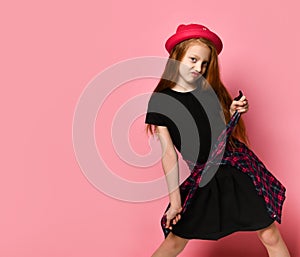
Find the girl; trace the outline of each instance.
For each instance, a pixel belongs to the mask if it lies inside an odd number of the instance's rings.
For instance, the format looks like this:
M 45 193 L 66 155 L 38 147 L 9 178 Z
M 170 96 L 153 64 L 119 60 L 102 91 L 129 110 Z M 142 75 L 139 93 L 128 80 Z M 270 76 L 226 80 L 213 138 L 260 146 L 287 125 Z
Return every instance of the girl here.
M 283 202 L 285 198 L 285 189 L 275 177 L 265 169 L 263 165 L 250 149 L 246 146 L 248 142 L 244 124 L 242 119 L 237 120 L 241 114 L 247 112 L 249 107 L 246 97 L 241 95 L 233 101 L 220 79 L 218 57 L 223 47 L 221 39 L 206 27 L 198 24 L 179 25 L 176 33 L 168 39 L 165 45 L 170 55 L 162 77 L 149 100 L 145 123 L 147 123 L 147 130 L 158 135 L 162 149 L 162 164 L 168 186 L 170 203 L 161 222 L 165 239 L 151 257 L 169 257 L 177 256 L 185 247 L 189 239 L 217 240 L 236 231 L 257 231 L 258 236 L 266 248 L 270 257 L 286 257 L 290 256 L 287 248 L 274 221 L 281 222 L 281 211 Z M 203 168 L 210 160 L 211 152 L 218 136 L 224 129 L 227 122 L 232 130 L 232 134 L 228 136 L 224 156 L 210 168 L 204 172 Z M 175 148 L 179 151 L 191 170 L 191 176 L 179 188 L 178 157 Z M 237 123 L 234 129 L 232 123 Z

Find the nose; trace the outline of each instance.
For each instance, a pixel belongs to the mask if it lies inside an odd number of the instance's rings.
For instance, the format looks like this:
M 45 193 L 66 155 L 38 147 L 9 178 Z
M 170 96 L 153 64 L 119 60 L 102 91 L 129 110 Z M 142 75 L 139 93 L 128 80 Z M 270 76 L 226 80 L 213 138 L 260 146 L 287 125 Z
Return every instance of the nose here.
M 202 62 L 199 62 L 195 63 L 195 68 L 194 66 L 195 71 L 198 71 L 196 72 L 201 73 L 202 69 Z

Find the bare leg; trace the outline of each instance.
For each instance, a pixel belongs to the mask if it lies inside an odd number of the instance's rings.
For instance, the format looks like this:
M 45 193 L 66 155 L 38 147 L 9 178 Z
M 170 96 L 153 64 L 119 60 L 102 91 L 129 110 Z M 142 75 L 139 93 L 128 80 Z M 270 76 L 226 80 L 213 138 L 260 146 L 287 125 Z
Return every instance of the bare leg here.
M 269 257 L 290 257 L 290 255 L 286 245 L 282 238 L 280 233 L 275 223 L 273 223 L 268 227 L 258 231 L 258 236 L 261 241 L 266 248 L 268 253 Z
M 166 239 L 165 239 L 159 247 L 154 253 L 152 256 L 153 257 L 176 257 L 184 248 L 188 242 L 188 239 L 185 239 L 177 236 L 170 232 Z

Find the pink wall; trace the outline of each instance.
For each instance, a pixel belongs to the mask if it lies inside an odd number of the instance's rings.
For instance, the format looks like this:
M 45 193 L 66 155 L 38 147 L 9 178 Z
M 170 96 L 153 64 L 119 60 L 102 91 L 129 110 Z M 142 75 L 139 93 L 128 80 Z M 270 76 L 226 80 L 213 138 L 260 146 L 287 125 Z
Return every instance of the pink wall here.
M 126 195 L 118 185 L 105 183 L 110 187 L 118 189 L 110 193 L 101 191 L 95 181 L 101 182 L 102 170 L 98 170 L 101 176 L 90 180 L 83 171 L 75 155 L 72 133 L 75 111 L 80 97 L 91 81 L 103 70 L 120 61 L 143 56 L 167 56 L 164 46 L 165 39 L 174 32 L 179 23 L 203 23 L 220 35 L 224 42 L 224 50 L 221 55 L 222 77 L 229 90 L 234 94 L 241 88 L 248 97 L 252 108 L 245 117 L 253 148 L 269 168 L 287 187 L 287 198 L 284 207 L 282 224 L 279 226 L 294 257 L 299 256 L 299 223 L 298 170 L 300 141 L 298 135 L 299 127 L 299 82 L 297 76 L 299 72 L 299 6 L 297 1 L 218 1 L 129 1 L 67 1 L 5 1 L 0 9 L 1 39 L 0 57 L 1 69 L 0 83 L 2 88 L 1 107 L 2 176 L 0 190 L 1 207 L 0 216 L 0 257 L 83 257 L 106 256 L 110 257 L 149 256 L 164 238 L 158 223 L 167 202 L 167 197 L 138 203 L 136 198 L 154 199 L 156 190 L 163 190 L 158 187 L 146 196 L 133 190 Z M 95 119 L 95 138 L 99 153 L 111 171 L 129 181 L 142 182 L 154 181 L 163 175 L 159 162 L 152 167 L 133 165 L 139 158 L 127 163 L 119 157 L 114 150 L 110 138 L 110 131 L 114 116 L 122 105 L 135 96 L 150 92 L 155 87 L 156 79 L 146 79 L 123 84 L 110 95 Z M 200 256 L 214 257 L 237 256 L 267 256 L 254 233 L 237 233 L 217 242 L 191 241 L 182 256 Z M 146 102 L 134 103 L 140 113 L 130 127 L 120 128 L 129 130 L 128 139 L 134 151 L 142 157 L 151 151 L 143 129 L 143 121 Z M 123 195 L 128 201 L 119 200 Z M 118 192 L 121 196 L 115 198 Z

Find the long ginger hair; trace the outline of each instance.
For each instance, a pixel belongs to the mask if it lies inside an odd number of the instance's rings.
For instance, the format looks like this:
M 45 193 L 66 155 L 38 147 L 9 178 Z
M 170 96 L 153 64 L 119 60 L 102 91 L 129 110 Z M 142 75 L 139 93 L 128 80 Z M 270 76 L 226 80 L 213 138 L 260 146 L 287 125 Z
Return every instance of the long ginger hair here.
M 211 49 L 211 54 L 209 63 L 205 73 L 203 75 L 207 83 L 204 83 L 204 85 L 211 86 L 216 94 L 223 110 L 224 116 L 227 124 L 231 118 L 229 109 L 233 99 L 225 87 L 220 78 L 220 72 L 218 60 L 218 55 L 216 50 L 212 42 L 204 38 L 193 38 L 184 41 L 178 44 L 173 48 L 171 52 L 164 71 L 162 76 L 158 84 L 154 90 L 154 92 L 159 92 L 167 88 L 171 88 L 175 86 L 179 75 L 179 69 L 180 61 L 182 60 L 190 46 L 198 43 L 207 45 Z M 240 119 L 233 132 L 232 131 L 232 136 L 240 140 L 246 144 L 249 144 L 248 139 L 244 122 L 242 118 Z M 146 131 L 152 134 L 154 133 L 154 129 L 156 126 L 147 123 L 146 127 Z M 231 137 L 228 141 L 232 142 Z

